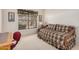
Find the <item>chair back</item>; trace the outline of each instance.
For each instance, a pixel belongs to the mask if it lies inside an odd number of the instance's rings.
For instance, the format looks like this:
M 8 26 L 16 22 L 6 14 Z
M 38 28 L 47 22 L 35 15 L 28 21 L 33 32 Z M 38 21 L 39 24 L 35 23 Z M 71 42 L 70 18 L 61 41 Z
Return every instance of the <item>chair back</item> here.
M 11 46 L 11 50 L 16 46 L 19 41 L 21 37 L 21 33 L 19 32 L 14 32 L 13 35 L 13 39 L 15 40 L 12 40 L 17 42 Z
M 13 39 L 17 41 L 19 41 L 20 40 L 21 34 L 20 32 L 15 32 L 13 35 Z

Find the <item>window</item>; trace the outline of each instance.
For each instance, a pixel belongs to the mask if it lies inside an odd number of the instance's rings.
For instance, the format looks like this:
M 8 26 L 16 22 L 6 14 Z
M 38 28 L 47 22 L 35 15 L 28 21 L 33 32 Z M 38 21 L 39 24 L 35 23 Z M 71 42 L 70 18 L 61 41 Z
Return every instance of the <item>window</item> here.
M 19 30 L 28 29 L 37 28 L 37 18 L 38 12 L 33 11 L 29 10 L 18 9 L 18 19 L 19 17 L 18 22 L 18 28 Z

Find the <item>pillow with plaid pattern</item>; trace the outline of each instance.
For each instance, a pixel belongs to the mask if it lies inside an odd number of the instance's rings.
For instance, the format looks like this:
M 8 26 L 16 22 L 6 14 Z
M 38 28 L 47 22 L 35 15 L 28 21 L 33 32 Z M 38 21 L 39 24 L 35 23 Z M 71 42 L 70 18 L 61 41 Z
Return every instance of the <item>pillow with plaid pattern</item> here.
M 54 24 L 49 24 L 47 27 L 48 29 L 55 30 L 55 26 L 57 25 Z

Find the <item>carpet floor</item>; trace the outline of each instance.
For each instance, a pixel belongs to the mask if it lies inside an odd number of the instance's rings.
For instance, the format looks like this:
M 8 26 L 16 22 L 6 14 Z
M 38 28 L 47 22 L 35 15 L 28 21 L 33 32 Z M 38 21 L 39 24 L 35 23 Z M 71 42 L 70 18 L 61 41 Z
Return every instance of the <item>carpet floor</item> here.
M 17 45 L 14 49 L 15 50 L 58 50 L 56 48 L 48 44 L 42 40 L 37 37 L 37 34 L 33 34 L 35 35 L 26 36 L 22 37 Z M 79 43 L 77 43 L 75 47 L 72 48 L 72 50 L 79 50 Z

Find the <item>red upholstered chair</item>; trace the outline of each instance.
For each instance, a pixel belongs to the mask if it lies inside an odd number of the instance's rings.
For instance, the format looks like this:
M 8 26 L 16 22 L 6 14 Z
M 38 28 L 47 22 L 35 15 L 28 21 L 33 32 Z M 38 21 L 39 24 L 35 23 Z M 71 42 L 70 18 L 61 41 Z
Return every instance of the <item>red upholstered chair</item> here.
M 11 49 L 12 49 L 16 46 L 19 41 L 21 37 L 21 33 L 19 32 L 14 32 L 13 35 L 13 39 L 14 39 L 12 43 Z

